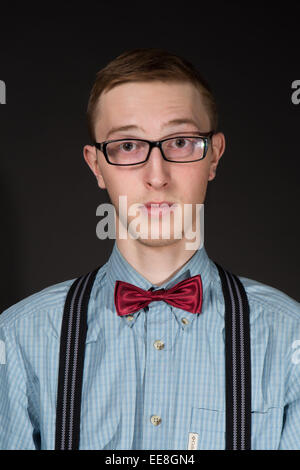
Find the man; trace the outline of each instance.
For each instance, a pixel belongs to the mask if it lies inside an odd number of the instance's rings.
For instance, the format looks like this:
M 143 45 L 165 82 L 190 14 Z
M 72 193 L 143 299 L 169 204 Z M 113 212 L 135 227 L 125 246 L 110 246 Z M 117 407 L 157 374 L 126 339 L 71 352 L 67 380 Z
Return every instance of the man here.
M 84 146 L 84 158 L 96 177 L 99 187 L 107 190 L 116 212 L 116 241 L 108 262 L 98 270 L 91 291 L 88 307 L 82 386 L 79 449 L 225 449 L 225 384 L 225 306 L 219 272 L 201 244 L 194 250 L 187 249 L 187 233 L 183 227 L 184 211 L 190 203 L 194 209 L 187 228 L 196 229 L 197 208 L 204 203 L 208 182 L 215 178 L 218 163 L 225 150 L 225 137 L 217 128 L 217 116 L 214 98 L 207 84 L 189 62 L 165 51 L 154 49 L 138 49 L 122 54 L 98 73 L 89 101 L 88 116 L 92 145 Z M 0 449 L 55 449 L 55 443 L 59 357 L 62 319 L 67 295 L 74 279 L 49 287 L 25 299 L 3 312 L 0 318 L 1 339 L 5 347 L 6 359 L 1 366 L 0 399 Z M 300 366 L 296 352 L 300 335 L 300 311 L 298 303 L 278 290 L 242 277 L 241 281 L 246 292 L 250 311 L 251 343 L 251 449 L 300 449 Z M 155 291 L 164 292 L 192 279 L 197 279 L 199 290 L 198 304 L 192 312 L 182 291 L 176 307 L 158 296 L 142 308 L 132 309 L 131 301 Z M 124 214 L 119 207 L 120 196 L 126 196 L 128 208 L 142 205 L 140 232 L 132 223 L 134 216 L 129 210 Z M 163 238 L 163 221 L 170 212 L 170 236 Z M 147 205 L 165 201 L 163 213 L 158 208 L 146 209 Z M 120 237 L 120 227 L 125 227 L 128 237 Z M 131 287 L 135 285 L 135 296 L 126 295 Z M 158 231 L 159 237 L 150 236 L 153 227 Z M 149 141 L 162 143 L 150 147 Z

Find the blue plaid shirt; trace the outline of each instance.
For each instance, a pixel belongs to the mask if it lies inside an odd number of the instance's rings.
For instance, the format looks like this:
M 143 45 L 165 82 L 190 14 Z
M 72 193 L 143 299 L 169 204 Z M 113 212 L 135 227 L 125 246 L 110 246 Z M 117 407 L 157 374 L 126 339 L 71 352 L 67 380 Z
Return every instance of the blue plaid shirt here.
M 100 268 L 93 287 L 88 312 L 88 323 L 82 396 L 80 449 L 134 449 L 163 450 L 188 449 L 190 432 L 198 435 L 197 449 L 225 449 L 225 384 L 224 303 L 221 285 L 217 269 L 202 247 L 169 281 L 160 286 L 153 285 L 137 272 L 122 256 L 116 243 L 107 263 Z M 60 331 L 65 299 L 73 279 L 49 287 L 24 299 L 3 312 L 0 318 L 0 449 L 54 449 L 60 337 Z M 250 306 L 252 381 L 252 449 L 300 449 L 300 304 L 279 290 L 240 276 L 247 293 Z M 113 294 L 116 279 L 122 280 L 136 285 L 143 289 L 169 287 L 182 280 L 198 274 L 202 277 L 204 298 L 201 314 L 193 314 L 160 301 L 152 301 L 148 307 L 126 317 L 119 317 L 116 313 Z

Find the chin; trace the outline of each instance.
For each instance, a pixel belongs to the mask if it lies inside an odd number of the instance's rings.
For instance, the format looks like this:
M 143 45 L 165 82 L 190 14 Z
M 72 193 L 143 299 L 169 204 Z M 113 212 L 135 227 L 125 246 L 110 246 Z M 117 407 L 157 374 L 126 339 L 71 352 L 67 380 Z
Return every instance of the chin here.
M 158 239 L 142 238 L 140 237 L 136 239 L 137 242 L 145 246 L 150 247 L 165 247 L 173 245 L 178 243 L 182 240 L 176 239 L 161 239 L 163 238 Z
M 154 224 L 151 232 L 151 229 L 146 230 L 142 231 L 132 231 L 128 226 L 128 234 L 133 238 L 138 240 L 142 243 L 149 246 L 167 246 L 172 244 L 177 243 L 184 238 L 181 224 L 177 226 L 168 229 L 164 229 L 159 225 Z

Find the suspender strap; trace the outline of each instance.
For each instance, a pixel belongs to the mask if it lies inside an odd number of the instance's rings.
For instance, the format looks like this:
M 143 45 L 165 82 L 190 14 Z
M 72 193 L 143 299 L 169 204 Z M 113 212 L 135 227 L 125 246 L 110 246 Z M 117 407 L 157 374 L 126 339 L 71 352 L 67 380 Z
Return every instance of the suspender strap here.
M 226 379 L 226 450 L 251 450 L 251 372 L 249 307 L 246 293 L 242 284 L 238 278 L 215 263 L 218 269 L 221 280 L 225 304 L 225 357 Z M 82 382 L 87 324 L 87 314 L 89 298 L 94 281 L 99 268 L 92 272 L 75 280 L 71 286 L 66 298 L 61 330 L 57 403 L 55 450 L 79 450 L 81 400 Z
M 81 396 L 85 346 L 87 327 L 87 312 L 90 293 L 99 267 L 92 272 L 78 278 L 72 284 L 67 295 L 65 303 L 61 330 L 59 368 L 57 399 L 55 450 L 76 450 L 79 448 L 80 426 Z
M 245 290 L 240 280 L 234 274 L 230 273 L 216 263 L 222 283 L 223 294 L 225 303 L 225 344 L 226 356 L 225 360 L 226 374 L 226 450 L 251 450 L 251 364 L 250 341 L 249 306 Z

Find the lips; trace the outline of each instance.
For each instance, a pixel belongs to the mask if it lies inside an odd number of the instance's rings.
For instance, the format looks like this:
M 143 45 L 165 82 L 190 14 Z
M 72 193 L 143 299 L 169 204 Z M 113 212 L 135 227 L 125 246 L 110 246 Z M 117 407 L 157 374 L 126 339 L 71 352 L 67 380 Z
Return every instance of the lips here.
M 144 204 L 147 208 L 149 207 L 150 209 L 151 205 L 158 205 L 160 206 L 164 204 L 170 206 L 174 204 L 173 202 L 165 201 L 151 201 L 149 202 Z
M 178 204 L 170 201 L 150 201 L 140 206 L 145 213 L 147 214 L 155 216 L 163 216 L 168 213 L 175 208 L 177 208 Z

